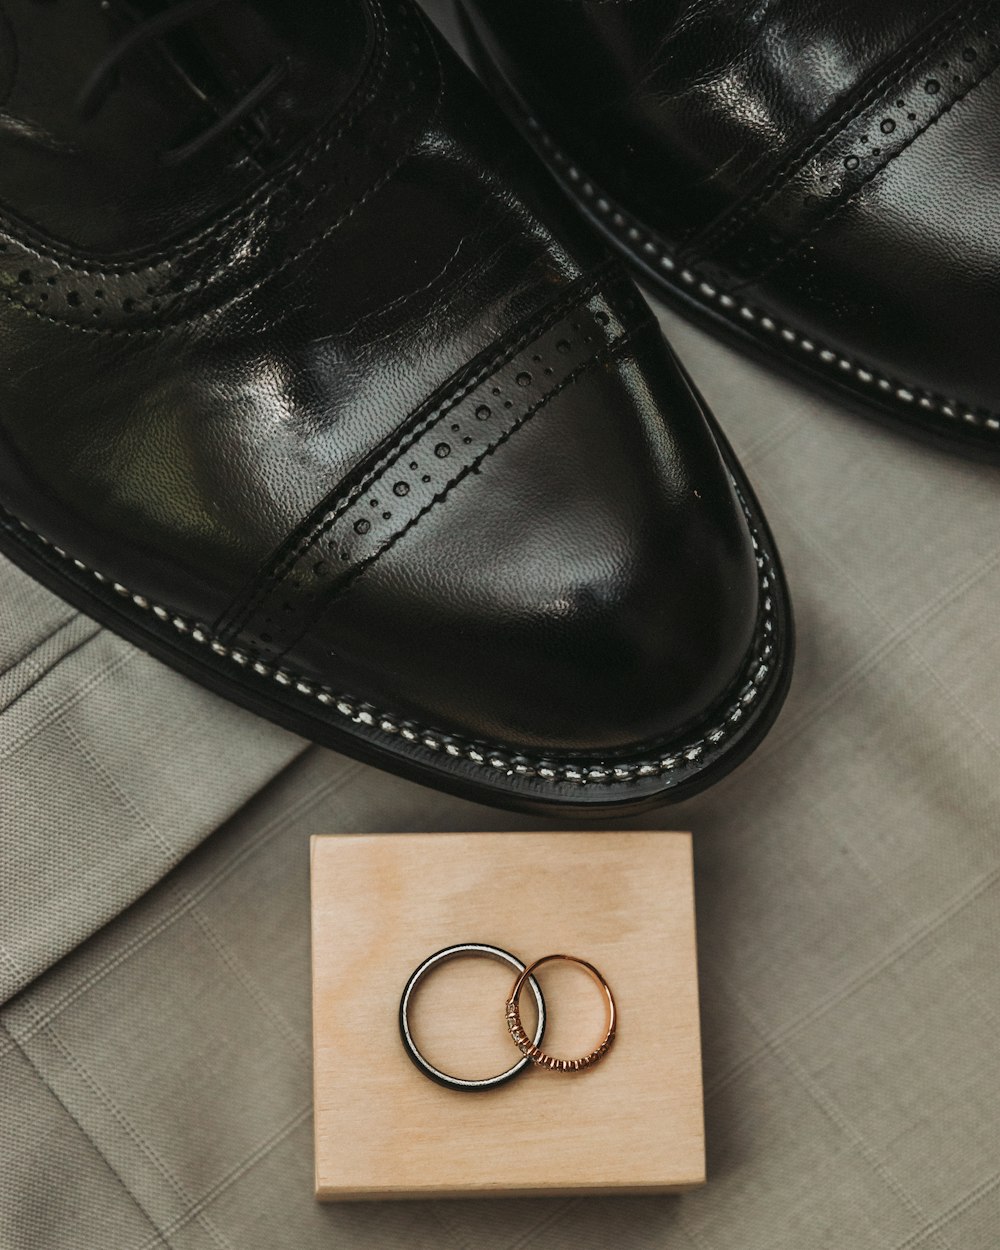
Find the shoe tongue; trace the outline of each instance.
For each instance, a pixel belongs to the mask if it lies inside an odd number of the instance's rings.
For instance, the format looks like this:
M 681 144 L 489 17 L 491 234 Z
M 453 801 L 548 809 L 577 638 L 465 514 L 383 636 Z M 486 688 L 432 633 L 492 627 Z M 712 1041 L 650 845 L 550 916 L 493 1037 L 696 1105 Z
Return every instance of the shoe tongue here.
M 338 93 L 346 94 L 363 57 L 367 29 L 360 0 L 338 0 L 336 22 L 311 0 L 297 0 L 287 15 L 285 0 L 232 0 L 209 7 L 178 27 L 137 45 L 117 62 L 95 114 L 84 120 L 79 107 L 80 93 L 96 67 L 143 21 L 176 7 L 159 0 L 65 0 L 44 4 L 34 0 L 3 0 L 15 62 L 0 115 L 0 167 L 4 168 L 3 197 L 10 213 L 80 248 L 100 252 L 126 252 L 183 232 L 207 214 L 238 197 L 262 176 L 262 164 L 286 154 L 298 139 L 336 106 Z M 280 101 L 266 100 L 257 112 L 178 168 L 163 165 L 162 154 L 189 143 L 226 113 L 278 63 L 292 67 Z M 275 147 L 276 127 L 268 123 L 268 109 L 281 112 L 280 154 Z M 342 50 L 335 65 L 328 65 L 323 42 Z M 341 44 L 329 27 L 340 27 L 344 36 Z M 0 93 L 3 89 L 4 61 L 0 56 Z

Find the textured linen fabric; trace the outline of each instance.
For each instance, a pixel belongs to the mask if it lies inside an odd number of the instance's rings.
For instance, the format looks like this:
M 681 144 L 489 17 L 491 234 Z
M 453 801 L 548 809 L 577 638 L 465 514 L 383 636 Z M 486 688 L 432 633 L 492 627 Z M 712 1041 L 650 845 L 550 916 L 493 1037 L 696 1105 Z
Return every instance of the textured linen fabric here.
M 710 1183 L 680 1197 L 316 1205 L 312 1197 L 309 1028 L 308 837 L 312 832 L 532 828 L 540 822 L 449 799 L 313 747 L 211 696 L 86 620 L 6 564 L 0 564 L 0 1242 L 1 1250 L 319 1250 L 495 1250 L 918 1250 L 994 1250 L 1000 1241 L 1000 768 L 1000 546 L 997 541 L 1000 472 L 929 449 L 810 396 L 663 313 L 663 323 L 757 485 L 789 573 L 798 623 L 799 657 L 789 702 L 772 733 L 748 763 L 700 799 L 629 822 L 633 827 L 694 829 Z
M 177 682 L 161 665 L 53 596 L 5 561 L 0 568 L 0 1003 L 136 899 L 305 746 L 268 723 L 226 705 L 190 683 Z

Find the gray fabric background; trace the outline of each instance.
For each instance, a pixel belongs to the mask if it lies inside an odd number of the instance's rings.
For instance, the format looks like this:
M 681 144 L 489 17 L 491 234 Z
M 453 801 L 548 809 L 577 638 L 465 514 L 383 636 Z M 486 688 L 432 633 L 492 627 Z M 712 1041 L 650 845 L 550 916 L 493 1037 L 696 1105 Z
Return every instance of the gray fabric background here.
M 631 824 L 695 830 L 710 1183 L 703 1191 L 675 1198 L 445 1202 L 319 1207 L 311 1197 L 307 836 L 314 831 L 533 828 L 538 822 L 476 807 L 391 778 L 304 743 L 214 698 L 95 625 L 0 563 L 0 1249 L 5 1250 L 273 1250 L 277 1248 L 575 1250 L 610 1246 L 696 1250 L 993 1250 L 1000 1241 L 1000 836 L 1000 697 L 998 473 L 916 445 L 779 380 L 664 312 L 663 324 L 736 446 L 775 530 L 794 592 L 800 652 L 789 703 L 767 741 L 747 764 L 703 797 Z

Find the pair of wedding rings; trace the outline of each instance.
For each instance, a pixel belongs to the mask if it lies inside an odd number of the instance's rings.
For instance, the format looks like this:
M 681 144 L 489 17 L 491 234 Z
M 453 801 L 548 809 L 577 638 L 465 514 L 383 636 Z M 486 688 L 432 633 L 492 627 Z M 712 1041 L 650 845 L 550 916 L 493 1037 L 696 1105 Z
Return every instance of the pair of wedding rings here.
M 443 1086 L 463 1091 L 488 1090 L 507 1083 L 532 1064 L 550 1071 L 570 1073 L 586 1070 L 602 1059 L 614 1041 L 617 1021 L 616 1004 L 609 985 L 594 965 L 578 957 L 562 954 L 546 955 L 527 965 L 503 948 L 481 943 L 464 943 L 445 948 L 428 957 L 413 971 L 404 988 L 399 1005 L 399 1026 L 402 1043 L 411 1061 L 425 1076 Z M 419 985 L 435 970 L 450 960 L 470 956 L 494 959 L 513 968 L 518 975 L 505 1004 L 505 1021 L 512 1040 L 521 1053 L 522 1058 L 500 1074 L 484 1078 L 472 1079 L 453 1076 L 436 1067 L 420 1052 L 411 1032 L 409 1014 L 412 998 Z M 605 1037 L 597 1047 L 580 1058 L 562 1059 L 549 1055 L 541 1049 L 546 1023 L 546 1008 L 541 990 L 533 973 L 542 966 L 553 961 L 563 961 L 577 964 L 590 974 L 604 994 L 607 1012 Z M 526 984 L 530 989 L 536 1003 L 537 1021 L 533 1034 L 530 1038 L 521 1024 L 520 999 Z

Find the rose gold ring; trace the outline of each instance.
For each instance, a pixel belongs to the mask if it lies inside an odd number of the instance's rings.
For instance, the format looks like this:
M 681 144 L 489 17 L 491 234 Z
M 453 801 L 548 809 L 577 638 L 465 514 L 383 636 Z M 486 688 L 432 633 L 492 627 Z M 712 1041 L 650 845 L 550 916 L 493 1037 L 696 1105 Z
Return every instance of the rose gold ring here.
M 559 1072 L 574 1072 L 584 1070 L 594 1065 L 604 1057 L 615 1039 L 617 1018 L 616 1005 L 610 986 L 597 968 L 586 960 L 566 954 L 554 953 L 540 958 L 528 965 L 516 980 L 506 1005 L 506 1022 L 512 1038 L 523 1055 L 540 1067 Z M 599 1045 L 585 1056 L 574 1059 L 560 1059 L 546 1053 L 526 1034 L 521 1022 L 519 1008 L 520 995 L 530 976 L 544 964 L 556 960 L 574 963 L 585 969 L 603 991 L 606 999 L 607 1019 L 605 1036 Z

